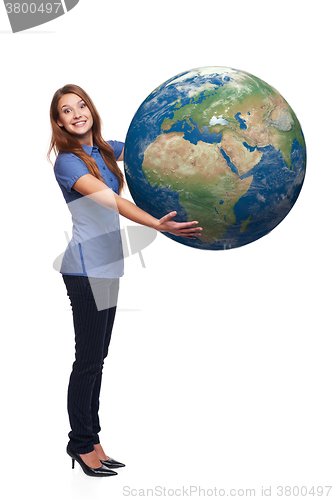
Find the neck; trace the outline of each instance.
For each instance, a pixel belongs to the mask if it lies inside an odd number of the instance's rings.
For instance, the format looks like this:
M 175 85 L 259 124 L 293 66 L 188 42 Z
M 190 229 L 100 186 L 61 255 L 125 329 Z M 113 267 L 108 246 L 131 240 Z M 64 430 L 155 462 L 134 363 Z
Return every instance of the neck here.
M 91 129 L 87 134 L 79 138 L 78 139 L 81 145 L 85 145 L 88 146 L 93 147 L 93 135 L 91 131 Z

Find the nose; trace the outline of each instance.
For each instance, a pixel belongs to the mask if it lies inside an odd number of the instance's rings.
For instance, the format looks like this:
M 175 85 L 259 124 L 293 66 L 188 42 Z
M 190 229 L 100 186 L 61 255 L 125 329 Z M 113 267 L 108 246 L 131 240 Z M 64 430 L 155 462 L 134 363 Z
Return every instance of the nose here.
M 81 113 L 81 109 L 79 108 L 77 109 L 76 109 L 74 113 L 75 117 L 75 119 L 81 118 L 82 117 Z

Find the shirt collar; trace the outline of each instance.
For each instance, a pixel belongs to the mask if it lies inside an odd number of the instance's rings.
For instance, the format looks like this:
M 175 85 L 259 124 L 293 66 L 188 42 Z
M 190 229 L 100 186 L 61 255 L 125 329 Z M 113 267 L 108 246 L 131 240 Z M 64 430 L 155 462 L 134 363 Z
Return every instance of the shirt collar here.
M 92 153 L 92 152 L 94 148 L 98 151 L 99 149 L 95 143 L 94 143 L 92 147 L 91 146 L 83 145 L 82 146 L 82 147 L 86 153 L 88 153 L 91 157 Z

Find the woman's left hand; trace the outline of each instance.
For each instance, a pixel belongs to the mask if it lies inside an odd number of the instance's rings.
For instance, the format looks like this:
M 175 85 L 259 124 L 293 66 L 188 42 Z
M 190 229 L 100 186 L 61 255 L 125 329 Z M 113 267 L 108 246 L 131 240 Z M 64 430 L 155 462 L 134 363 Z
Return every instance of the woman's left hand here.
M 177 212 L 173 211 L 166 215 L 158 221 L 158 226 L 155 228 L 159 231 L 166 232 L 179 236 L 186 237 L 191 239 L 195 239 L 195 235 L 196 236 L 201 234 L 202 228 L 200 227 L 192 227 L 199 223 L 196 221 L 187 222 L 183 223 L 179 223 L 172 220 L 172 218 L 176 216 Z

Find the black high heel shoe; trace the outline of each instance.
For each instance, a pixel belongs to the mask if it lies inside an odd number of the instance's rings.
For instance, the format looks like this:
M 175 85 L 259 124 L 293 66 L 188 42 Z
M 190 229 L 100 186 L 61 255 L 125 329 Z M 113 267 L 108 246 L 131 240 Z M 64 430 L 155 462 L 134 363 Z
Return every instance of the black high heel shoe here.
M 79 463 L 84 473 L 90 476 L 97 477 L 103 477 L 117 475 L 117 472 L 116 472 L 112 470 L 104 464 L 103 463 L 101 467 L 95 469 L 88 466 L 87 466 L 81 458 L 80 455 L 72 451 L 69 447 L 69 445 L 67 445 L 67 450 L 66 450 L 68 454 L 72 459 L 72 469 L 74 469 L 75 464 L 75 460 Z
M 101 463 L 106 466 L 112 468 L 118 468 L 123 467 L 126 465 L 117 461 L 112 458 L 109 457 L 108 460 L 101 460 Z

